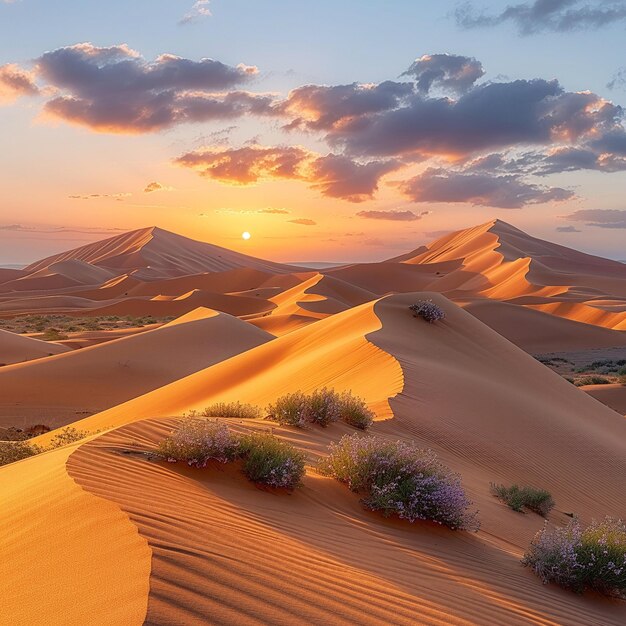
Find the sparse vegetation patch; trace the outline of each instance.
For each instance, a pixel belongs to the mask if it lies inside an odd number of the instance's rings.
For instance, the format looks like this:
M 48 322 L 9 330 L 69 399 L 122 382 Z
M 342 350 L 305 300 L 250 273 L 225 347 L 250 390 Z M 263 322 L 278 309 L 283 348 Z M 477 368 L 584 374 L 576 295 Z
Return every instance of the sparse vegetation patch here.
M 414 317 L 420 317 L 429 323 L 433 323 L 437 321 L 445 319 L 445 312 L 431 300 L 421 300 L 408 307 L 413 313 Z
M 218 402 L 210 405 L 203 410 L 202 415 L 206 417 L 228 417 L 246 419 L 253 419 L 261 417 L 261 410 L 255 405 L 238 402 Z
M 356 435 L 342 437 L 341 442 L 331 444 L 328 457 L 321 460 L 317 468 L 321 474 L 332 477 L 347 485 L 349 489 L 363 495 L 362 503 L 369 509 L 380 511 L 386 516 L 394 515 L 412 522 L 419 520 L 430 520 L 454 529 L 476 530 L 478 526 L 476 514 L 468 511 L 471 503 L 466 496 L 460 482 L 460 477 L 439 462 L 433 451 L 421 449 L 401 441 L 391 442 L 374 437 L 363 437 Z
M 535 537 L 521 562 L 530 568 L 546 583 L 553 582 L 567 588 L 580 593 L 587 589 L 593 589 L 605 594 L 626 597 L 626 526 L 622 520 L 608 518 L 594 523 L 583 529 L 577 519 L 571 520 L 567 526 L 550 529 L 547 524 Z
M 551 495 L 548 491 L 528 486 L 519 486 L 515 484 L 508 487 L 501 484 L 491 484 L 492 493 L 515 511 L 522 512 L 526 508 L 545 517 L 554 506 L 554 501 Z

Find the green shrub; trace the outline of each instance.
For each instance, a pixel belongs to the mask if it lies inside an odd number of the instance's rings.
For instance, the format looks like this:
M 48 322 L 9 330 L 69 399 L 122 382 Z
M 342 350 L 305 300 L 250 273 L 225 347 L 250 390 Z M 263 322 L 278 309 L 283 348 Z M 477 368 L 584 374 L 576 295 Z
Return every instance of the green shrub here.
M 38 454 L 43 451 L 42 448 L 34 444 L 28 443 L 25 441 L 0 441 L 0 466 L 6 465 Z
M 491 489 L 493 494 L 515 511 L 522 512 L 524 507 L 545 517 L 555 505 L 554 501 L 550 493 L 545 490 L 527 486 L 520 487 L 515 484 L 509 487 L 499 484 L 492 484 Z
M 239 402 L 219 402 L 206 407 L 201 414 L 206 417 L 223 417 L 247 419 L 253 419 L 261 417 L 261 411 L 257 406 L 250 404 L 246 404 Z
M 580 593 L 588 588 L 593 589 L 605 594 L 626 597 L 626 526 L 622 521 L 607 517 L 601 522 L 594 522 L 584 530 L 577 519 L 571 520 L 567 526 L 549 529 L 547 525 L 536 535 L 522 560 L 523 565 L 530 567 L 546 583 L 553 582 Z
M 359 429 L 364 430 L 368 429 L 373 422 L 374 412 L 369 409 L 363 399 L 352 395 L 348 390 L 341 394 L 340 402 L 341 418 L 347 424 Z
M 182 461 L 191 466 L 200 467 L 205 467 L 210 459 L 224 463 L 233 460 L 238 454 L 239 443 L 236 437 L 232 435 L 227 426 L 219 422 L 192 418 L 186 420 L 162 442 L 158 446 L 157 453 L 169 462 L 175 462 Z
M 305 455 L 291 445 L 268 433 L 253 433 L 241 436 L 240 441 L 239 453 L 243 460 L 243 470 L 246 476 L 253 482 L 281 488 L 293 489 L 299 485 L 305 473 Z
M 52 449 L 58 448 L 81 440 L 93 434 L 89 431 L 79 430 L 74 427 L 69 426 L 62 429 L 53 436 L 48 447 Z
M 591 385 L 610 384 L 611 380 L 603 376 L 593 375 L 589 375 L 591 376 L 586 376 L 576 379 L 574 384 L 579 387 L 582 386 Z
M 344 483 L 353 491 L 363 495 L 362 504 L 372 510 L 380 510 L 385 516 L 394 514 L 411 522 L 418 519 L 434 521 L 454 529 L 478 529 L 476 514 L 467 511 L 470 504 L 461 485 L 459 476 L 440 463 L 434 453 L 400 441 L 390 442 L 373 437 L 362 437 L 355 435 L 343 437 L 338 444 L 332 443 L 329 448 L 330 455 L 318 463 L 318 472 Z
M 308 423 L 321 425 L 323 428 L 340 419 L 357 428 L 366 429 L 372 424 L 374 414 L 361 398 L 353 396 L 351 392 L 345 391 L 340 394 L 333 389 L 321 388 L 308 395 L 301 392 L 297 392 L 279 397 L 274 404 L 267 407 L 268 417 L 282 425 L 302 427 Z
M 300 427 L 304 426 L 307 420 L 308 415 L 307 398 L 302 392 L 294 392 L 296 393 L 287 394 L 276 399 L 275 403 L 268 405 L 266 410 L 271 419 L 282 425 L 288 425 Z

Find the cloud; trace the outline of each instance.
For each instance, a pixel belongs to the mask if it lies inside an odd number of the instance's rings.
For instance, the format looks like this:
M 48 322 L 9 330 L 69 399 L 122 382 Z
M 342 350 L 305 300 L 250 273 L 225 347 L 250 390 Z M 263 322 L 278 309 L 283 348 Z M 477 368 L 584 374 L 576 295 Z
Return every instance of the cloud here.
M 241 215 L 266 214 L 273 214 L 282 215 L 291 213 L 289 210 L 280 208 L 273 208 L 269 208 L 255 209 L 236 209 L 226 208 L 216 209 L 215 212 L 220 214 Z M 203 213 L 199 215 L 202 217 L 208 217 L 208 215 Z
M 469 173 L 445 170 L 441 168 L 428 168 L 423 173 L 399 184 L 401 191 L 412 200 L 418 202 L 440 202 L 455 203 L 462 202 L 477 205 L 511 209 L 520 208 L 528 204 L 538 204 L 553 201 L 564 201 L 574 197 L 573 192 L 557 187 L 546 187 L 528 183 L 513 175 L 500 175 Z
M 620 126 L 623 109 L 589 92 L 565 92 L 558 82 L 536 79 L 478 85 L 456 99 L 424 97 L 416 94 L 397 108 L 348 120 L 343 120 L 327 133 L 326 138 L 332 146 L 344 149 L 348 154 L 375 157 L 390 156 L 414 159 L 429 156 L 442 156 L 446 158 L 458 158 L 493 149 L 507 149 L 524 145 L 551 145 L 557 142 L 571 144 Z
M 573 226 L 560 226 L 556 228 L 557 233 L 558 232 L 567 233 L 578 233 L 582 232 L 582 231 Z
M 283 179 L 303 181 L 327 197 L 339 198 L 353 202 L 360 202 L 372 197 L 376 191 L 381 177 L 401 166 L 396 161 L 371 161 L 367 163 L 360 163 L 342 155 L 329 154 L 324 157 L 298 146 L 269 146 L 249 145 L 239 148 L 208 147 L 181 155 L 174 161 L 179 165 L 194 169 L 201 175 L 227 184 L 248 185 L 267 180 Z
M 79 228 L 63 226 L 29 226 L 21 224 L 7 224 L 5 225 L 0 225 L 0 231 L 20 232 L 31 233 L 49 233 L 53 234 L 60 233 L 75 233 L 86 234 L 103 235 L 114 234 L 122 232 L 127 232 L 126 229 L 120 228 L 93 227 Z
M 95 199 L 108 198 L 112 198 L 118 201 L 122 201 L 123 198 L 132 196 L 132 193 L 123 192 L 122 193 L 106 194 L 98 194 L 98 193 L 82 195 L 78 194 L 68 195 L 68 198 L 73 199 L 90 200 Z
M 610 229 L 626 229 L 626 210 L 610 209 L 586 209 L 576 211 L 572 214 L 559 216 L 570 221 L 578 221 L 585 222 L 587 226 L 592 226 Z
M 88 42 L 46 52 L 36 61 L 36 72 L 59 94 L 46 102 L 43 110 L 46 115 L 102 132 L 123 133 L 144 133 L 164 129 L 180 123 L 198 122 L 216 119 L 230 119 L 252 113 L 261 115 L 270 113 L 274 97 L 232 89 L 249 81 L 257 72 L 257 68 L 243 65 L 229 66 L 212 59 L 194 61 L 165 53 L 152 62 L 145 61 L 139 53 L 124 44 L 107 47 L 97 47 Z
M 474 58 L 449 54 L 434 54 L 432 55 L 425 55 L 416 60 L 402 75 L 411 75 L 415 78 L 418 91 L 425 94 L 435 87 L 459 93 L 465 92 L 474 85 L 474 83 L 484 75 L 482 64 Z
M 0 103 L 7 103 L 12 102 L 22 96 L 34 96 L 39 94 L 39 89 L 35 83 L 33 73 L 24 70 L 15 64 L 5 64 L 0 67 Z
M 596 29 L 626 20 L 626 4 L 622 1 L 603 0 L 594 3 L 578 0 L 536 0 L 531 2 L 509 5 L 500 13 L 491 15 L 476 11 L 471 3 L 465 3 L 456 10 L 455 14 L 457 25 L 465 29 L 496 26 L 508 22 L 513 23 L 521 35 L 528 35 L 544 32 L 566 32 Z
M 172 191 L 173 188 L 162 184 L 156 181 L 153 181 L 146 185 L 144 189 L 144 193 L 150 193 L 160 191 Z
M 443 237 L 453 232 L 452 230 L 437 230 L 435 231 L 424 231 L 424 235 L 429 238 L 434 239 L 438 239 Z
M 363 116 L 393 109 L 405 98 L 411 95 L 414 89 L 412 83 L 402 83 L 386 81 L 379 84 L 354 84 L 330 86 L 306 85 L 292 90 L 286 99 L 277 108 L 284 116 L 291 117 L 292 121 L 286 127 L 291 128 L 306 128 L 310 130 L 328 130 L 341 127 L 346 121 Z
M 409 210 L 364 210 L 358 212 L 357 216 L 367 219 L 397 221 L 414 221 L 422 219 L 423 216 L 429 212 L 422 212 L 417 214 Z
M 296 218 L 298 219 L 288 220 L 289 224 L 290 223 L 301 225 L 312 226 L 318 224 L 314 220 L 306 218 Z
M 290 212 L 289 210 L 280 208 L 263 208 L 265 209 L 260 209 L 256 211 L 257 213 L 266 214 L 289 214 Z
M 622 89 L 626 88 L 626 66 L 618 69 L 614 75 L 609 83 L 607 83 L 607 88 L 612 90 L 615 89 Z
M 190 24 L 201 20 L 212 15 L 209 7 L 210 3 L 210 0 L 197 0 L 192 6 L 190 10 L 179 20 L 179 24 L 182 25 Z

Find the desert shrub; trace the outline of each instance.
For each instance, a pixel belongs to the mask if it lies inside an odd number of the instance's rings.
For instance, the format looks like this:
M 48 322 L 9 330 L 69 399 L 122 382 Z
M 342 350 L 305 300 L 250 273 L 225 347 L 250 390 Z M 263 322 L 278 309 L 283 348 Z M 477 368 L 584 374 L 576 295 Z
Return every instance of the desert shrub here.
M 236 437 L 232 435 L 227 426 L 219 422 L 192 418 L 185 421 L 163 441 L 159 445 L 156 453 L 170 462 L 185 461 L 189 466 L 205 467 L 209 460 L 215 460 L 223 463 L 232 460 L 237 456 L 239 443 Z
M 0 441 L 0 466 L 15 462 L 35 455 L 43 451 L 39 446 L 22 441 Z
M 554 582 L 566 588 L 581 592 L 588 588 L 610 595 L 626 595 L 626 526 L 622 521 L 607 517 L 599 523 L 595 521 L 584 530 L 577 519 L 571 520 L 567 526 L 549 529 L 547 525 L 536 535 L 522 560 L 523 564 L 531 568 L 545 583 Z
M 548 491 L 528 486 L 519 487 L 515 484 L 509 487 L 499 484 L 491 484 L 492 493 L 515 511 L 521 512 L 524 507 L 545 517 L 554 506 L 554 501 L 551 495 Z
M 589 375 L 591 376 L 586 376 L 576 379 L 574 384 L 577 386 L 593 385 L 604 384 L 610 384 L 611 380 L 605 377 L 601 376 L 593 375 Z
M 340 399 L 341 419 L 348 424 L 358 429 L 365 430 L 370 427 L 373 421 L 374 412 L 369 409 L 364 401 L 360 398 L 352 395 L 349 391 L 342 393 Z
M 246 476 L 253 482 L 280 488 L 293 489 L 299 485 L 305 473 L 305 456 L 291 445 L 268 433 L 253 433 L 248 435 L 243 435 L 240 439 L 239 453 L 243 460 L 243 470 Z
M 257 406 L 250 404 L 246 404 L 239 402 L 219 402 L 206 407 L 201 414 L 206 417 L 227 417 L 247 419 L 252 419 L 261 417 L 261 411 Z
M 333 477 L 346 485 L 353 491 L 363 495 L 362 503 L 369 509 L 382 511 L 385 516 L 394 514 L 411 522 L 418 519 L 431 520 L 454 529 L 478 529 L 476 514 L 467 512 L 470 504 L 462 488 L 459 477 L 439 462 L 433 451 L 420 449 L 412 445 L 398 441 L 389 442 L 376 437 L 343 436 L 340 442 L 331 444 L 328 457 L 319 462 L 318 471 L 324 475 Z
M 333 389 L 322 388 L 308 395 L 298 392 L 279 397 L 273 405 L 269 405 L 266 409 L 270 419 L 277 421 L 280 425 L 289 425 L 301 427 L 308 423 L 317 424 L 323 427 L 340 419 L 351 425 L 361 429 L 366 429 L 372 424 L 374 414 L 367 407 L 363 399 L 353 396 L 348 390 L 340 394 Z
M 61 447 L 65 445 L 79 441 L 87 437 L 92 434 L 91 432 L 77 429 L 74 427 L 69 426 L 62 429 L 53 436 L 49 444 L 49 448 L 53 449 Z
M 276 399 L 275 403 L 268 405 L 266 410 L 270 418 L 282 425 L 288 425 L 302 427 L 305 425 L 309 415 L 307 397 L 301 392 L 294 392 L 296 393 L 287 394 Z
M 306 398 L 305 404 L 306 408 L 305 413 L 305 421 L 325 427 L 329 424 L 340 419 L 342 411 L 342 404 L 341 397 L 337 392 L 332 389 L 323 388 L 315 391 Z
M 430 323 L 441 320 L 445 318 L 445 312 L 431 300 L 421 300 L 408 307 L 413 313 L 414 317 L 420 317 Z

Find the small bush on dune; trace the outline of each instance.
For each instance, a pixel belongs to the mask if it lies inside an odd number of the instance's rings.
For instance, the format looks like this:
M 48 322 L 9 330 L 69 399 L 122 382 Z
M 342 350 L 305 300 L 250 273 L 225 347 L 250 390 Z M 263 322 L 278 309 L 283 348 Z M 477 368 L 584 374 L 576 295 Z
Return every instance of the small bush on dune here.
M 413 313 L 414 317 L 420 317 L 430 323 L 436 322 L 445 318 L 445 312 L 431 300 L 421 300 L 408 307 Z
M 341 419 L 347 424 L 359 429 L 364 430 L 370 427 L 373 422 L 374 412 L 370 410 L 362 399 L 354 396 L 349 392 L 345 391 L 341 396 Z
M 309 413 L 307 403 L 307 397 L 301 392 L 294 392 L 296 393 L 287 394 L 276 399 L 275 403 L 268 406 L 267 411 L 271 419 L 282 425 L 288 425 L 300 427 L 304 426 L 307 420 Z
M 545 517 L 554 506 L 554 501 L 548 491 L 527 486 L 521 487 L 515 484 L 509 487 L 492 483 L 491 488 L 493 494 L 509 506 L 513 511 L 521 512 L 524 507 Z
M 189 466 L 205 467 L 209 460 L 214 460 L 224 463 L 234 459 L 237 455 L 239 442 L 231 433 L 225 424 L 217 422 L 193 418 L 186 421 L 162 442 L 157 449 L 157 453 L 170 462 L 185 461 Z
M 254 433 L 240 437 L 240 454 L 243 460 L 243 470 L 247 477 L 253 482 L 280 488 L 293 489 L 299 485 L 305 473 L 305 458 L 302 453 L 289 444 L 270 434 L 264 433 Z
M 18 461 L 38 454 L 44 450 L 36 445 L 28 443 L 25 441 L 0 441 L 0 466 L 6 465 Z
M 603 376 L 592 375 L 586 376 L 576 379 L 574 383 L 577 386 L 595 385 L 604 384 L 610 384 L 611 380 Z
M 268 417 L 282 425 L 303 427 L 308 423 L 316 424 L 326 427 L 331 423 L 341 420 L 357 428 L 364 429 L 368 428 L 373 420 L 374 413 L 368 409 L 364 401 L 347 391 L 340 394 L 332 389 L 322 388 L 308 395 L 298 392 L 279 397 L 274 404 L 267 407 Z
M 206 417 L 228 417 L 246 419 L 253 419 L 261 417 L 261 411 L 257 406 L 250 404 L 246 404 L 238 402 L 231 402 L 227 403 L 223 402 L 219 402 L 206 407 L 202 413 Z
M 458 476 L 440 463 L 434 453 L 402 442 L 390 442 L 373 437 L 361 437 L 353 435 L 343 437 L 338 444 L 331 444 L 329 456 L 319 462 L 318 471 L 324 475 L 333 477 L 346 485 L 353 491 L 363 495 L 363 505 L 372 510 L 381 510 L 385 516 L 394 514 L 411 522 L 420 519 L 433 521 L 454 529 L 477 529 L 478 525 L 475 514 L 468 512 L 470 502 L 465 495 Z
M 608 595 L 616 595 L 624 597 L 626 593 L 626 526 L 622 521 L 606 517 L 603 521 L 593 523 L 583 530 L 576 519 L 571 520 L 567 526 L 549 529 L 547 525 L 536 535 L 522 560 L 523 565 L 530 567 L 545 583 L 553 582 L 577 592 L 593 589 Z
M 79 441 L 91 435 L 92 433 L 88 431 L 79 430 L 74 427 L 66 427 L 55 434 L 50 441 L 49 448 L 52 449 L 61 447 L 65 445 Z

